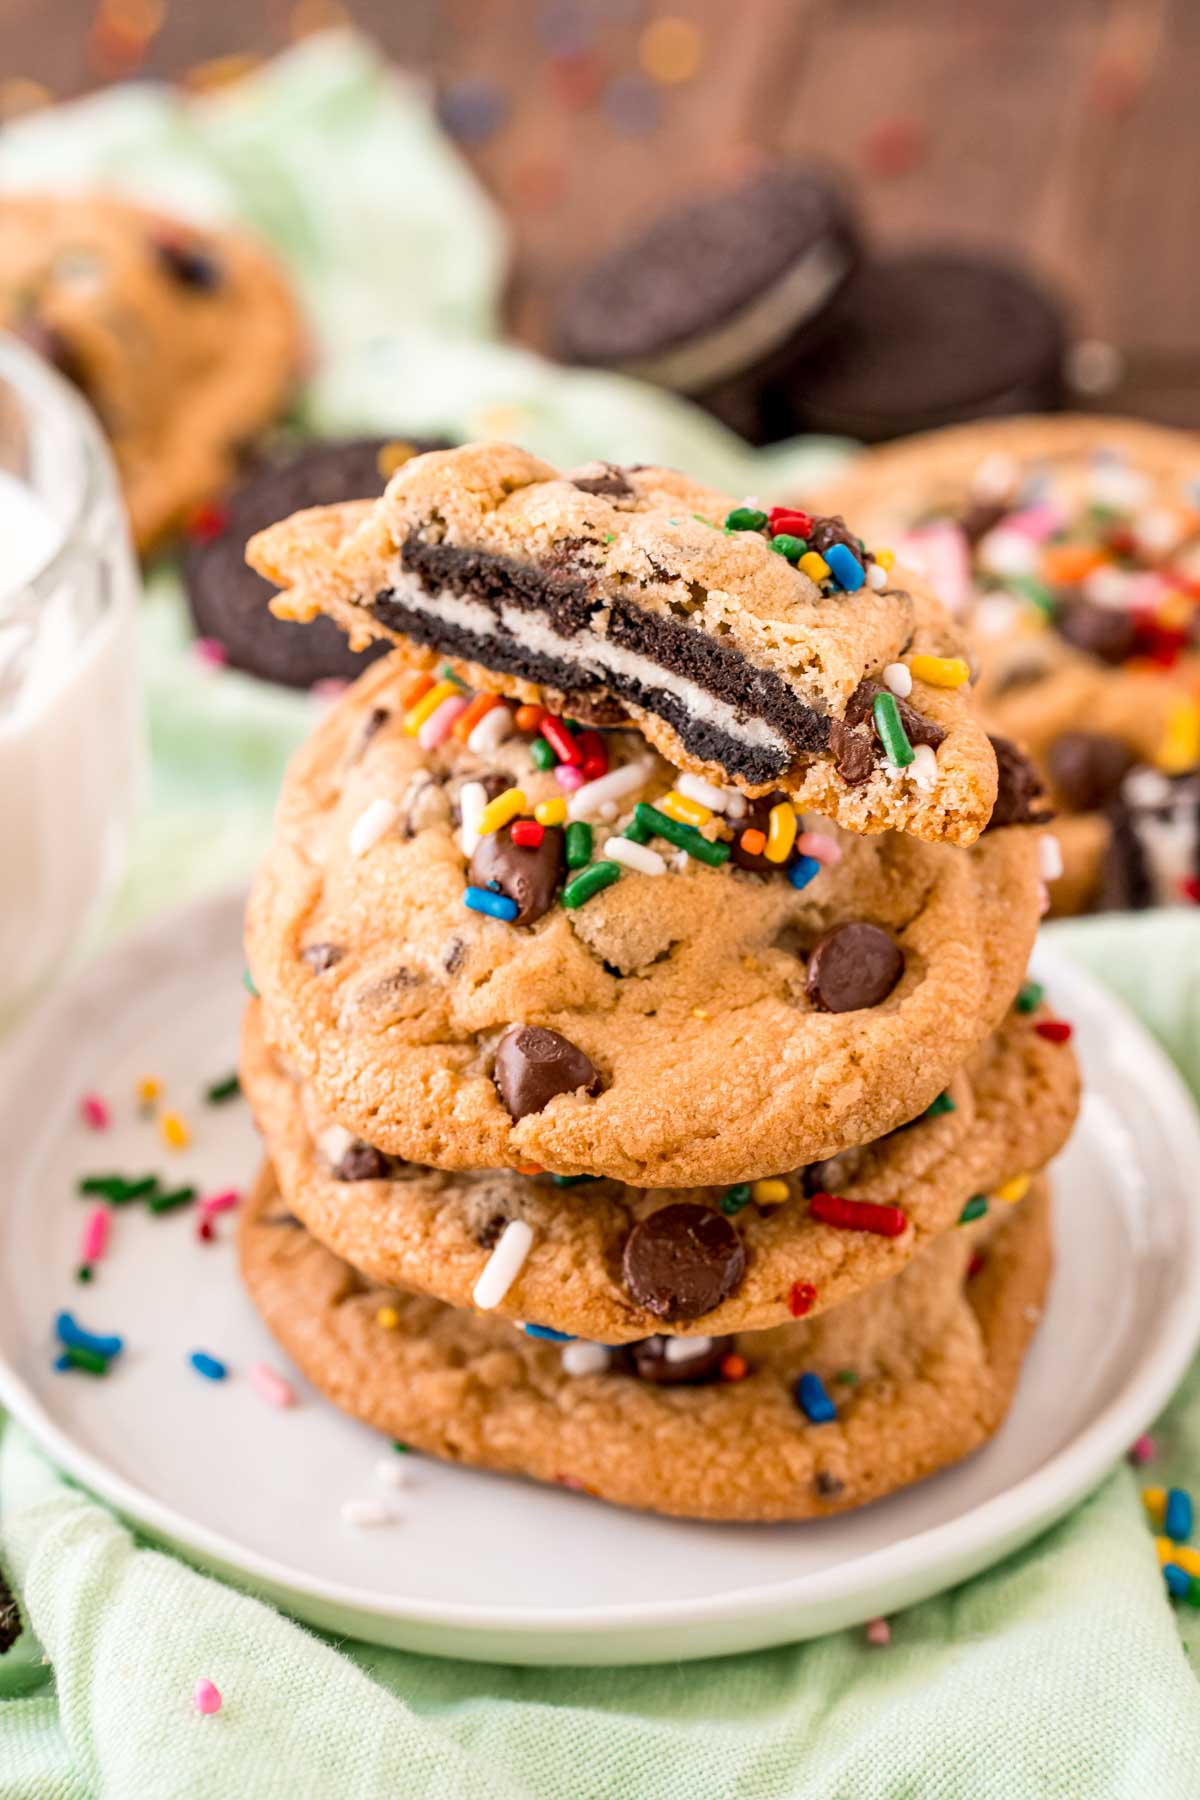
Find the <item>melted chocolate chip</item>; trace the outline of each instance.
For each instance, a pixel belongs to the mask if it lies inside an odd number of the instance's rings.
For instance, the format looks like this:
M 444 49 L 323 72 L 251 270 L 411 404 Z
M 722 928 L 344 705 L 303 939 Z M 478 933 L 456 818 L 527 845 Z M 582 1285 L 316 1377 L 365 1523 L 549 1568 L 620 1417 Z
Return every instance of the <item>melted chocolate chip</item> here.
M 921 714 L 906 701 L 893 695 L 901 722 L 910 741 L 914 745 L 923 744 L 935 749 L 945 740 L 945 730 L 934 721 Z M 868 679 L 859 683 L 847 704 L 844 721 L 847 726 L 856 727 L 869 720 L 874 730 L 873 706 L 876 696 L 882 692 L 891 692 L 877 682 Z
M 813 516 L 811 529 L 806 537 L 810 548 L 823 556 L 828 550 L 836 545 L 842 545 L 851 551 L 860 564 L 865 564 L 867 559 L 859 537 L 848 528 L 842 515 Z
M 213 255 L 196 244 L 173 237 L 162 237 L 154 240 L 154 250 L 166 272 L 181 285 L 202 292 L 214 292 L 222 285 L 223 271 L 219 262 Z
M 1072 812 L 1100 811 L 1116 798 L 1122 782 L 1137 760 L 1128 746 L 1109 734 L 1078 731 L 1065 733 L 1053 741 L 1047 752 L 1046 764 L 1051 783 L 1065 806 Z
M 352 1182 L 389 1179 L 394 1171 L 394 1159 L 365 1141 L 356 1140 L 344 1153 L 332 1170 L 333 1178 L 340 1182 Z
M 1013 662 L 994 677 L 991 683 L 991 690 L 994 698 L 1026 689 L 1043 681 L 1050 675 L 1051 669 L 1048 663 L 1040 658 L 1025 658 Z
M 587 494 L 612 498 L 627 498 L 633 496 L 636 491 L 628 481 L 619 465 L 604 463 L 602 474 L 573 477 L 572 485 Z
M 765 854 L 756 854 L 744 849 L 741 843 L 742 834 L 749 829 L 757 829 L 766 836 L 768 830 L 770 813 L 773 807 L 780 802 L 790 803 L 787 795 L 778 791 L 751 801 L 743 818 L 735 822 L 736 835 L 731 845 L 731 860 L 738 868 L 766 875 L 778 874 L 784 865 L 768 860 Z
M 685 1202 L 667 1206 L 641 1220 L 631 1231 L 624 1246 L 623 1265 L 625 1284 L 635 1300 L 654 1316 L 672 1321 L 697 1318 L 711 1311 L 735 1289 L 745 1273 L 745 1250 L 739 1232 L 723 1214 L 697 1204 Z
M 990 739 L 996 756 L 998 772 L 998 794 L 987 829 L 1023 824 L 1045 824 L 1053 815 L 1043 803 L 1044 789 L 1037 772 L 1027 756 L 1009 739 L 994 734 Z
M 481 837 L 471 859 L 469 878 L 474 887 L 496 891 L 518 904 L 515 925 L 530 925 L 550 911 L 565 875 L 564 832 L 556 827 L 545 827 L 539 845 L 531 847 L 514 844 L 511 825 Z
M 830 748 L 838 773 L 848 786 L 858 785 L 869 778 L 877 763 L 877 745 L 863 733 L 853 730 L 842 721 L 830 720 Z
M 1007 503 L 992 501 L 977 501 L 970 505 L 959 521 L 959 526 L 967 540 L 969 546 L 973 547 L 1005 517 L 1010 508 Z
M 632 1370 L 639 1378 L 657 1385 L 699 1385 L 720 1378 L 722 1361 L 734 1348 L 734 1337 L 727 1335 L 700 1339 L 653 1337 L 631 1344 L 627 1352 Z M 673 1346 L 673 1354 L 667 1355 L 668 1345 Z
M 304 947 L 300 952 L 301 960 L 305 963 L 316 973 L 324 972 L 338 963 L 345 955 L 345 947 L 332 943 L 313 943 Z
M 829 1471 L 823 1470 L 817 1472 L 814 1481 L 814 1487 L 817 1494 L 824 1498 L 835 1498 L 843 1493 L 845 1486 L 844 1481 Z
M 603 1086 L 601 1077 L 585 1053 L 556 1031 L 539 1026 L 513 1025 L 506 1030 L 498 1045 L 493 1079 L 501 1100 L 514 1121 L 541 1111 L 555 1095 L 583 1090 L 591 1097 L 601 1093 Z
M 891 992 L 905 969 L 904 955 L 889 935 L 879 927 L 864 921 L 853 921 L 834 928 L 821 937 L 811 951 L 805 988 L 814 1005 L 822 1011 L 840 1013 L 878 1006 Z
M 1109 665 L 1119 665 L 1132 655 L 1136 639 L 1136 624 L 1126 609 L 1099 605 L 1080 597 L 1058 604 L 1054 617 L 1054 623 L 1061 636 L 1078 649 Z

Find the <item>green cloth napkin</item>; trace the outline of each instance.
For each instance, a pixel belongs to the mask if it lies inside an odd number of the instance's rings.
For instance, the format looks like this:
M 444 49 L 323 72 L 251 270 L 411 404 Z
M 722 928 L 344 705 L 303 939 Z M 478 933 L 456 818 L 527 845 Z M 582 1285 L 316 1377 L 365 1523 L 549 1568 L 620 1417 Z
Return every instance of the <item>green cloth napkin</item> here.
M 0 1800 L 74 1800 L 79 1795 L 191 1800 L 408 1796 L 575 1799 L 1020 1800 L 1033 1797 L 1188 1800 L 1200 1793 L 1200 1697 L 1187 1657 L 1200 1643 L 1196 1614 L 1169 1609 L 1131 1470 L 1122 1467 L 1062 1525 L 987 1575 L 893 1619 L 892 1647 L 873 1650 L 858 1631 L 756 1655 L 643 1670 L 512 1669 L 437 1660 L 326 1639 L 137 1540 L 104 1508 L 64 1480 L 11 1422 L 0 1437 L 0 1551 L 30 1627 L 0 1662 Z M 690 406 L 631 383 L 557 369 L 496 339 L 504 236 L 486 200 L 433 127 L 423 92 L 394 78 L 352 37 L 310 42 L 238 89 L 196 106 L 142 85 L 40 116 L 0 136 L 0 186 L 105 180 L 207 217 L 244 217 L 274 241 L 301 285 L 324 356 L 305 408 L 313 426 L 508 435 L 565 464 L 595 455 L 679 463 L 740 494 L 817 478 L 832 450 L 808 443 L 754 454 Z M 153 578 L 143 620 L 153 786 L 114 919 L 121 923 L 248 871 L 263 842 L 283 760 L 312 724 L 319 702 L 201 667 L 190 657 L 177 579 L 164 565 Z M 1058 927 L 1056 939 L 1124 995 L 1200 1087 L 1200 931 L 1193 916 L 1147 916 Z M 1194 1480 L 1200 1454 L 1200 1377 L 1193 1375 L 1160 1426 L 1156 1480 Z M 226 1704 L 215 1718 L 194 1713 L 190 1691 L 201 1674 L 221 1687 Z

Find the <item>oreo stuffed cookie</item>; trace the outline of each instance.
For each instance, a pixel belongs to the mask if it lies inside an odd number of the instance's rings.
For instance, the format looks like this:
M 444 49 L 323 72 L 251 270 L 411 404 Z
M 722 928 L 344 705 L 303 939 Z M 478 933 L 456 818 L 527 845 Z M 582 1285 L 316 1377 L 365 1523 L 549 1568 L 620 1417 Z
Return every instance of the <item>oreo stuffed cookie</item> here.
M 335 1121 L 388 1155 L 452 1169 L 540 1166 L 554 1173 L 604 1175 L 642 1188 L 757 1179 L 875 1139 L 925 1109 L 1008 1011 L 1021 980 L 1038 921 L 1037 832 L 1020 822 L 991 829 L 969 853 L 898 834 L 867 839 L 801 814 L 782 792 L 758 803 L 672 767 L 631 730 L 599 731 L 400 668 L 389 657 L 336 703 L 291 763 L 247 914 L 247 951 L 268 1038 Z M 1026 792 L 1014 781 L 1004 817 L 1020 820 Z
M 415 458 L 398 471 L 377 503 L 303 511 L 252 540 L 248 553 L 254 566 L 284 590 L 274 605 L 279 616 L 306 620 L 324 611 L 344 626 L 357 646 L 380 636 L 418 649 L 430 665 L 447 655 L 469 682 L 592 724 L 633 723 L 676 767 L 758 797 L 775 791 L 856 831 L 902 830 L 932 840 L 972 844 L 988 821 L 996 793 L 995 758 L 972 708 L 967 660 L 956 630 L 929 593 L 892 568 L 889 553 L 866 547 L 841 518 L 739 505 L 668 470 L 597 465 L 565 477 L 514 446 L 481 444 Z
M 625 1348 L 531 1337 L 501 1318 L 462 1311 L 373 1282 L 312 1238 L 288 1211 L 268 1165 L 242 1208 L 240 1266 L 251 1300 L 288 1356 L 336 1406 L 417 1450 L 461 1464 L 529 1476 L 623 1505 L 694 1519 L 762 1521 L 824 1517 L 880 1498 L 957 1461 L 982 1445 L 1001 1424 L 1016 1388 L 1023 1356 L 1038 1323 L 1052 1265 L 1049 1196 L 1039 1180 L 1020 1204 L 945 1235 L 887 1285 L 818 1317 L 750 1334 L 677 1340 L 653 1336 Z

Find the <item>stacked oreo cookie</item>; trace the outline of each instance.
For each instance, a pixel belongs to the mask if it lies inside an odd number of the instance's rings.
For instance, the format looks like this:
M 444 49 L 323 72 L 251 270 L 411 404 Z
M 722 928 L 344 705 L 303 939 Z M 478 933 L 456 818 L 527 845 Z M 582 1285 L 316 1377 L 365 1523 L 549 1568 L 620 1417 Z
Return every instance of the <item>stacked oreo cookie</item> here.
M 287 520 L 251 547 L 293 617 L 328 612 L 360 636 L 404 639 L 335 704 L 291 765 L 246 922 L 250 976 L 241 1075 L 270 1157 L 243 1224 L 243 1273 L 255 1303 L 292 1358 L 337 1404 L 428 1453 L 570 1485 L 622 1504 L 711 1519 L 802 1519 L 861 1504 L 929 1473 L 980 1445 L 1004 1416 L 1049 1274 L 1048 1203 L 1042 1171 L 1071 1129 L 1078 1085 L 1067 1034 L 1022 977 L 1039 916 L 1035 784 L 1018 756 L 997 757 L 975 723 L 953 625 L 838 519 L 771 515 L 657 470 L 590 469 L 567 479 L 503 446 L 472 446 L 412 461 L 374 506 Z

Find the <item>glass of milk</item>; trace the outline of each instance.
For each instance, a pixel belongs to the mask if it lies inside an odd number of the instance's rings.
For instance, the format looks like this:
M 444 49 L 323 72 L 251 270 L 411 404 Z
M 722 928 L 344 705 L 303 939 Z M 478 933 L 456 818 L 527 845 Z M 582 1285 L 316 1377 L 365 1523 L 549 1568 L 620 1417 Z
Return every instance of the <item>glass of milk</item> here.
M 95 922 L 123 865 L 139 784 L 142 744 L 136 645 L 137 573 L 115 471 L 97 423 L 75 390 L 17 341 L 0 333 L 0 1021 L 63 971 Z

